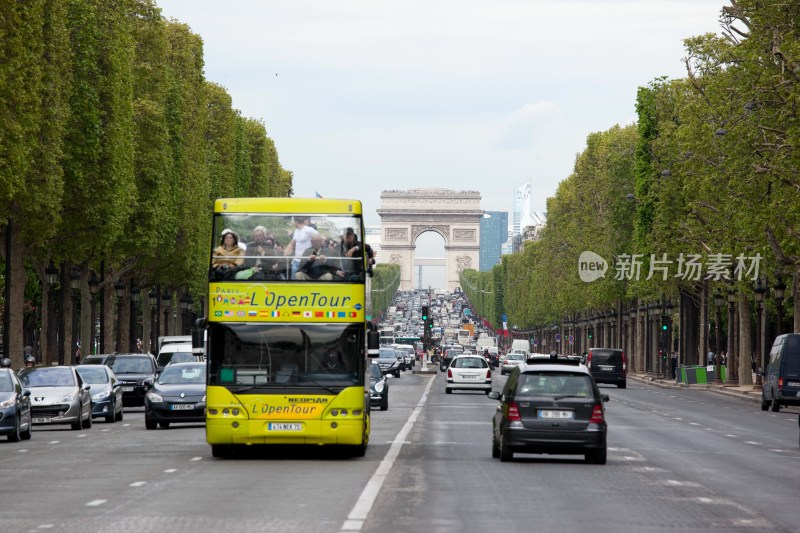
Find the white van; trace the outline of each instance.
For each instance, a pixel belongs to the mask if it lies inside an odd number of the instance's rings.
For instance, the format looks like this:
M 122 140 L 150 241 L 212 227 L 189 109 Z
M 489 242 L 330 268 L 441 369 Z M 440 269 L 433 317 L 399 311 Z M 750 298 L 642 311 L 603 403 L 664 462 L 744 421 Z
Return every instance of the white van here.
M 517 339 L 512 342 L 511 351 L 523 351 L 530 354 L 530 342 L 525 339 Z

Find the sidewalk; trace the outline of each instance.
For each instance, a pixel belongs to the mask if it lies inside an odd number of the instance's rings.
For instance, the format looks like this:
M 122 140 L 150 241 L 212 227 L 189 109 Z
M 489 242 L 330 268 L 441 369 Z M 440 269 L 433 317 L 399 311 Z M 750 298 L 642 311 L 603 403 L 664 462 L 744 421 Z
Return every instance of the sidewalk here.
M 760 403 L 761 398 L 761 394 L 760 390 L 756 390 L 752 385 L 731 385 L 723 384 L 721 385 L 713 383 L 707 384 L 694 384 L 690 385 L 645 374 L 628 374 L 628 378 L 639 382 L 648 383 L 664 388 L 685 388 L 701 390 L 708 390 L 720 394 L 745 399 L 749 401 Z

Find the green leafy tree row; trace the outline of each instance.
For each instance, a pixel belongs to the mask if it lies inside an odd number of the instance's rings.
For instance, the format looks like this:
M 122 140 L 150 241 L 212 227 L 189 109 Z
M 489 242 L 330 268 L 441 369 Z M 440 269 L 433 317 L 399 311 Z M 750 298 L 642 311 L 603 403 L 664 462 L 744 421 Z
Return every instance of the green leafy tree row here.
M 800 330 L 800 304 L 797 292 L 800 279 L 800 123 L 796 106 L 800 98 L 800 37 L 797 33 L 800 4 L 734 0 L 721 9 L 722 34 L 695 37 L 685 40 L 687 77 L 674 80 L 659 78 L 639 90 L 636 103 L 638 124 L 590 134 L 584 151 L 577 156 L 572 174 L 560 183 L 555 195 L 547 201 L 548 221 L 538 241 L 527 243 L 521 252 L 504 258 L 492 273 L 462 272 L 462 287 L 481 314 L 496 324 L 499 310 L 508 313 L 509 322 L 524 329 L 549 325 L 573 317 L 666 299 L 681 303 L 687 328 L 697 331 L 697 338 L 684 348 L 696 356 L 708 344 L 700 317 L 714 291 L 734 291 L 737 302 L 740 362 L 740 377 L 749 382 L 753 289 L 756 276 L 769 287 L 780 277 L 789 286 L 782 310 L 787 319 L 781 330 Z M 588 284 L 578 276 L 578 259 L 583 251 L 593 251 L 610 262 L 604 277 Z M 680 275 L 678 262 L 680 255 L 699 254 L 704 268 L 700 277 Z M 707 266 L 716 260 L 725 265 L 728 276 L 714 275 Z M 639 270 L 620 267 L 641 253 Z M 774 318 L 777 302 L 768 298 L 766 309 Z M 663 260 L 672 261 L 667 275 L 657 268 Z M 759 271 L 747 270 L 757 263 Z
M 374 276 L 371 279 L 371 296 L 372 313 L 373 319 L 377 319 L 385 314 L 391 303 L 393 298 L 399 287 L 400 283 L 400 266 L 396 264 L 380 264 L 373 267 Z
M 45 287 L 45 270 L 50 261 L 62 269 L 61 286 L 71 268 L 80 274 L 84 304 L 88 299 L 87 278 L 103 264 L 106 290 L 121 280 L 128 286 L 133 278 L 143 287 L 157 286 L 201 296 L 205 282 L 213 199 L 223 196 L 289 196 L 292 191 L 292 174 L 281 166 L 276 149 L 262 121 L 241 116 L 225 89 L 203 77 L 203 41 L 184 24 L 164 18 L 154 0 L 32 0 L 0 4 L 0 151 L 0 225 L 10 246 L 11 292 L 3 296 L 15 302 L 25 302 L 26 286 Z M 8 353 L 17 360 L 22 354 L 24 306 L 11 306 Z M 121 329 L 106 328 L 106 346 L 125 350 L 132 343 L 125 319 Z M 70 332 L 68 301 L 58 301 L 68 327 L 64 340 L 89 337 L 88 305 L 82 305 L 82 332 Z M 48 291 L 37 290 L 32 308 L 43 331 L 53 329 L 47 323 Z M 52 339 L 42 338 L 39 343 L 48 361 L 56 351 Z M 112 289 L 106 291 L 107 324 L 112 324 Z

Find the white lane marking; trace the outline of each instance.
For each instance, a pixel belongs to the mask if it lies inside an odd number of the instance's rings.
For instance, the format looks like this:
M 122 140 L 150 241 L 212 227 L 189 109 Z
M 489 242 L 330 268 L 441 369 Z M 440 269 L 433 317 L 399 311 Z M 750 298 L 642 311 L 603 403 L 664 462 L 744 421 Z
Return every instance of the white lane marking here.
M 177 469 L 173 469 L 168 469 L 164 470 L 164 473 L 173 473 L 177 471 Z
M 86 506 L 98 506 L 103 504 L 107 502 L 107 500 L 105 499 L 96 499 L 98 500 L 93 500 L 87 503 L 86 502 Z
M 753 441 L 745 441 L 746 444 L 756 445 L 760 445 L 761 443 Z
M 701 424 L 694 422 L 690 422 L 689 425 L 698 426 Z
M 129 485 L 131 487 L 140 487 L 146 484 L 148 482 L 146 481 L 136 481 L 138 482 L 134 482 Z
M 81 434 L 77 435 L 77 437 L 82 438 L 87 436 L 87 434 Z
M 679 421 L 684 420 L 680 417 L 673 417 L 673 420 Z
M 129 427 L 130 425 L 129 423 L 125 423 L 124 425 L 123 423 L 123 427 Z
M 699 497 L 697 498 L 698 502 L 708 504 L 712 503 L 714 501 L 710 498 L 706 497 Z
M 105 429 L 100 430 L 103 432 L 108 432 L 111 430 L 107 428 Z
M 191 461 L 198 461 L 202 460 L 202 457 L 198 456 L 199 457 L 194 457 L 189 460 Z
M 54 527 L 54 525 L 52 524 L 43 524 L 38 526 L 38 529 L 49 529 Z
M 428 398 L 434 379 L 430 379 L 420 400 L 403 427 L 397 435 L 393 443 L 375 472 L 367 483 L 357 501 L 342 526 L 341 531 L 360 531 L 392 467 L 402 448 L 403 443 L 410 432 Z
M 57 444 L 61 441 L 55 440 L 54 441 L 50 441 L 49 444 Z
M 777 449 L 771 449 L 768 451 L 779 453 L 785 453 L 786 451 L 787 450 Z
M 18 453 L 24 453 L 28 452 L 28 449 L 22 449 L 18 450 Z
M 737 436 L 735 435 L 729 434 L 724 435 L 727 437 L 733 438 L 737 438 Z

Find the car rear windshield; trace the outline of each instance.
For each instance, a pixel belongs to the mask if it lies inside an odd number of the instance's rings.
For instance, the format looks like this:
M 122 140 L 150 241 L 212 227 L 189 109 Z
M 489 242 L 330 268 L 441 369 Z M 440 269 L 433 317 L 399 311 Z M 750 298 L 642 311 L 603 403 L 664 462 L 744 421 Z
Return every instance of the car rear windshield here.
M 94 366 L 88 365 L 77 367 L 77 370 L 84 382 L 90 384 L 103 384 L 108 383 L 109 379 L 103 366 L 95 365 Z
M 158 380 L 158 384 L 205 384 L 206 380 L 206 369 L 204 365 L 192 365 L 190 366 L 169 366 L 163 371 Z
M 170 363 L 190 362 L 194 362 L 195 360 L 193 353 L 189 352 L 166 352 L 158 355 L 157 361 L 158 366 L 165 366 Z
M 111 367 L 115 374 L 134 373 L 147 374 L 153 371 L 152 365 L 149 359 L 144 357 L 120 357 L 115 359 L 111 365 Z
M 12 380 L 10 374 L 7 372 L 2 372 L 0 375 L 0 392 L 13 392 L 14 388 Z
M 513 353 L 508 355 L 507 359 L 509 360 L 524 361 L 526 358 L 524 354 L 517 353 Z
M 613 350 L 600 350 L 596 351 L 592 351 L 592 363 L 595 364 L 609 364 L 607 365 L 622 364 L 622 352 Z
M 585 374 L 573 374 L 565 372 L 553 372 L 541 371 L 537 372 L 524 373 L 519 377 L 516 394 L 524 396 L 553 395 L 565 395 L 581 397 L 588 397 L 593 395 L 591 378 Z
M 455 359 L 452 365 L 453 368 L 486 368 L 488 365 L 486 361 L 482 358 L 476 357 L 460 357 Z

